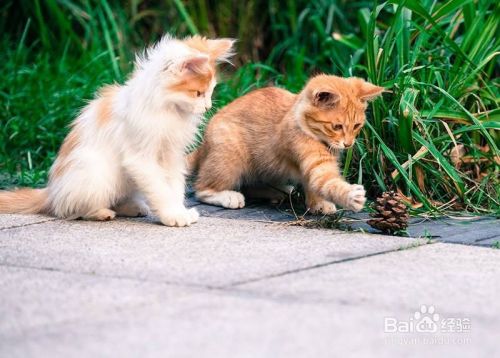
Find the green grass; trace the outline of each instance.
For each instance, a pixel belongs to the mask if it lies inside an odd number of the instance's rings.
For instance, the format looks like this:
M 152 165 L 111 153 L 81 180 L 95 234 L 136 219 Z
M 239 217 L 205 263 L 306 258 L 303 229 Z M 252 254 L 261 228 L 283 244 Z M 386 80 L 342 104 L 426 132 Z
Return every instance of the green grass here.
M 92 98 L 94 91 L 104 83 L 112 83 L 116 77 L 106 58 L 107 52 L 97 53 L 79 58 L 66 56 L 62 53 L 38 52 L 22 44 L 15 46 L 4 38 L 0 43 L 5 52 L 7 59 L 0 68 L 0 97 L 0 121 L 1 125 L 0 156 L 0 165 L 1 181 L 4 186 L 15 185 L 40 185 L 45 182 L 47 172 L 67 131 L 68 125 L 88 100 Z
M 217 87 L 215 102 L 218 108 L 253 89 L 273 84 L 298 92 L 309 76 L 321 72 L 365 78 L 388 89 L 383 99 L 374 102 L 369 109 L 369 122 L 353 149 L 346 152 L 344 172 L 351 182 L 363 182 L 371 198 L 388 189 L 398 189 L 411 200 L 415 211 L 437 213 L 449 210 L 466 210 L 477 213 L 500 213 L 499 150 L 500 111 L 499 106 L 499 67 L 500 39 L 497 35 L 500 9 L 494 0 L 392 1 L 377 4 L 371 1 L 255 1 L 239 2 L 226 0 L 160 1 L 64 0 L 10 1 L 0 4 L 0 23 L 2 52 L 0 56 L 0 186 L 25 185 L 44 185 L 49 167 L 66 132 L 69 123 L 98 87 L 106 83 L 122 82 L 130 71 L 133 52 L 167 31 L 181 36 L 197 32 L 211 36 L 229 36 L 238 38 L 238 55 L 235 68 L 226 68 L 222 83 Z

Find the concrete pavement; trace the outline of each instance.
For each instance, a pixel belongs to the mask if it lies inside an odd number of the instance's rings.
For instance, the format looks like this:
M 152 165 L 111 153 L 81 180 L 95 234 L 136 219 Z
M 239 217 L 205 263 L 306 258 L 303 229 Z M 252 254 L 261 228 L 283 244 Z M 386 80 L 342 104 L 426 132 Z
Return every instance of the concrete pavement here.
M 169 228 L 156 224 L 154 218 L 126 219 L 103 223 L 56 220 L 41 216 L 0 215 L 0 357 L 265 357 L 412 356 L 453 354 L 457 356 L 494 356 L 500 354 L 497 338 L 500 327 L 500 250 L 488 248 L 433 242 L 427 239 L 406 238 L 300 227 L 272 221 L 249 208 L 246 218 L 223 218 L 218 208 L 199 206 L 203 215 L 200 222 L 188 228 Z

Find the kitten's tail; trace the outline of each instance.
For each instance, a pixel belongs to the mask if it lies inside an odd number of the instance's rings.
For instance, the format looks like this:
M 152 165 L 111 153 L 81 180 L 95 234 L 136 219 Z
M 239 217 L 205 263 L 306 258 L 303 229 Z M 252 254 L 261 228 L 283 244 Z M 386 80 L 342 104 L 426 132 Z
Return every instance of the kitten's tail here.
M 24 188 L 20 189 L 17 189 L 13 191 L 0 191 L 0 213 L 11 213 L 34 214 L 43 213 L 47 211 L 48 205 L 48 193 L 46 188 L 42 189 L 37 189 Z

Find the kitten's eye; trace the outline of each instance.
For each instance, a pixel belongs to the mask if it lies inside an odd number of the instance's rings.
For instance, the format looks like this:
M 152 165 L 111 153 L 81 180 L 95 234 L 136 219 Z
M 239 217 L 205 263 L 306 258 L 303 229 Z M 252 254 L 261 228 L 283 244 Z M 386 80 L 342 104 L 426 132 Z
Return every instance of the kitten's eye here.
M 332 126 L 333 130 L 337 131 L 342 129 L 343 127 L 343 125 L 339 124 L 332 124 Z
M 196 96 L 199 97 L 203 96 L 205 94 L 203 93 L 204 92 L 196 91 Z
M 358 123 L 354 125 L 354 129 L 356 130 L 356 129 L 360 128 L 361 124 L 359 123 Z

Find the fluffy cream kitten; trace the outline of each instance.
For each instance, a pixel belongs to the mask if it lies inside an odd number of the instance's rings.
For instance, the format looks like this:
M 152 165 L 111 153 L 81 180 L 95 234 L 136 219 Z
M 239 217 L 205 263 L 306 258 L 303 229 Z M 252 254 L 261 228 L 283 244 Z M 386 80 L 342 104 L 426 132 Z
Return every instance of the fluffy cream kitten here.
M 203 113 L 211 107 L 211 96 L 216 83 L 216 62 L 227 60 L 231 54 L 232 40 L 224 39 L 210 40 L 197 36 L 179 40 L 167 36 L 136 59 L 134 72 L 125 84 L 104 87 L 96 98 L 90 102 L 72 124 L 70 132 L 64 141 L 50 172 L 48 186 L 43 189 L 21 189 L 10 192 L 0 192 L 0 213 L 43 213 L 69 219 L 112 220 L 116 215 L 131 216 L 146 215 L 149 211 L 144 198 L 163 224 L 170 226 L 185 226 L 197 221 L 199 214 L 195 209 L 187 209 L 184 204 L 185 178 L 185 149 L 192 141 Z

